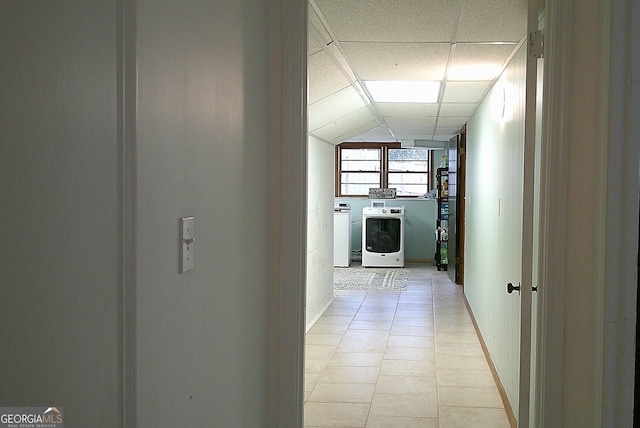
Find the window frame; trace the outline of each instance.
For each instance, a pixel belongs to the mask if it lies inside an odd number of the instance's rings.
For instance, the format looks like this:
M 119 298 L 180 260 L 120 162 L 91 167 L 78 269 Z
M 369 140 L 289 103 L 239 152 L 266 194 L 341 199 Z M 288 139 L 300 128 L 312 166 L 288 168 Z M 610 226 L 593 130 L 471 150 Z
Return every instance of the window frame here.
M 401 143 L 377 142 L 347 142 L 336 145 L 335 152 L 335 186 L 334 191 L 335 197 L 350 197 L 354 198 L 365 197 L 369 197 L 368 193 L 360 195 L 351 194 L 345 195 L 342 194 L 342 173 L 348 172 L 357 173 L 380 173 L 380 188 L 388 188 L 389 180 L 389 149 L 402 149 Z M 380 156 L 380 164 L 379 171 L 358 171 L 342 170 L 341 149 L 378 149 L 381 151 Z M 428 150 L 428 171 L 424 172 L 427 176 L 427 184 L 428 190 L 431 189 L 432 182 L 433 162 L 433 150 Z M 416 198 L 419 196 L 398 196 L 404 198 Z M 409 173 L 418 173 L 416 172 L 406 171 Z

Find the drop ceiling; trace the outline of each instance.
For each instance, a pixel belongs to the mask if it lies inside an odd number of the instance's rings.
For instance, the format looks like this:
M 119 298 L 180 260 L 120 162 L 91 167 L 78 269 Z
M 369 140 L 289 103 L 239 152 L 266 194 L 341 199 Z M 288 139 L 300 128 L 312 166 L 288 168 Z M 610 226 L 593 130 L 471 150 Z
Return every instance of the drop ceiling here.
M 447 141 L 460 130 L 522 43 L 526 30 L 526 0 L 309 0 L 308 71 L 309 134 L 333 144 L 349 141 L 403 142 L 410 146 L 414 142 Z M 437 103 L 375 103 L 363 82 L 370 80 L 424 80 L 441 82 Z

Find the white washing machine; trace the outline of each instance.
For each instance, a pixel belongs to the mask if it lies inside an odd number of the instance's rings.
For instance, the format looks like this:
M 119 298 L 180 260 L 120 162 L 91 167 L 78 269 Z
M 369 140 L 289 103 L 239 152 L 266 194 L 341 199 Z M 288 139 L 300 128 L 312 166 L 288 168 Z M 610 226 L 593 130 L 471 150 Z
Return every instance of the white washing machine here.
M 363 207 L 362 228 L 362 267 L 404 267 L 404 223 L 405 211 L 404 207 Z
M 349 267 L 351 260 L 352 245 L 351 244 L 351 206 L 348 204 L 339 204 L 334 206 L 334 267 Z

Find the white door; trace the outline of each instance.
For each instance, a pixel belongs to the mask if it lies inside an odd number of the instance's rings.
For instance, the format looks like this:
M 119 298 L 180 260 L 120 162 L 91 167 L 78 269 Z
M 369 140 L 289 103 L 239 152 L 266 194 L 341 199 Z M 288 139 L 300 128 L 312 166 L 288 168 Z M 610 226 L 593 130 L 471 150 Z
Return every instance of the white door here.
M 538 0 L 528 0 L 528 20 L 527 24 L 528 44 L 526 66 L 526 91 L 523 190 L 522 233 L 522 253 L 520 295 L 521 302 L 520 313 L 520 352 L 518 424 L 520 428 L 529 428 L 532 402 L 531 397 L 535 396 L 532 390 L 536 383 L 531 380 L 535 374 L 532 370 L 532 336 L 533 315 L 532 308 L 532 288 L 538 286 L 534 281 L 537 277 L 537 259 L 536 255 L 537 243 L 534 232 L 537 215 L 536 179 L 538 166 L 536 159 L 536 132 L 538 104 L 537 90 L 538 70 L 542 65 L 539 59 L 542 52 L 542 46 L 538 24 L 539 19 L 538 6 Z

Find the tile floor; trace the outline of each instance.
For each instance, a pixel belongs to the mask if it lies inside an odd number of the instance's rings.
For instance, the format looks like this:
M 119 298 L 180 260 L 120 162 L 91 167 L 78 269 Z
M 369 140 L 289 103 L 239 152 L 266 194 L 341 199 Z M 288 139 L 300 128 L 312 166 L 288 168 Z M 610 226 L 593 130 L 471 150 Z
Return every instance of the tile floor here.
M 306 335 L 305 427 L 373 427 L 509 428 L 507 416 L 462 297 L 461 288 L 450 281 L 446 272 L 439 272 L 429 264 L 408 264 L 409 274 L 407 291 L 397 292 L 337 291 L 335 300 Z

